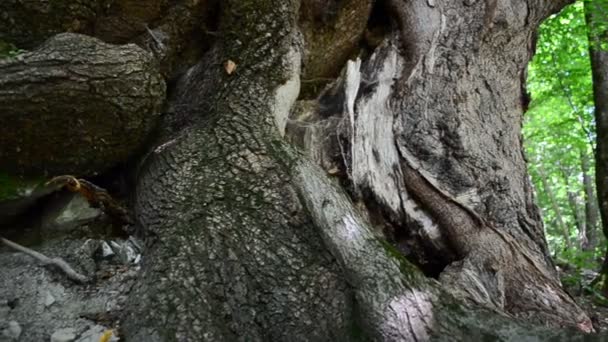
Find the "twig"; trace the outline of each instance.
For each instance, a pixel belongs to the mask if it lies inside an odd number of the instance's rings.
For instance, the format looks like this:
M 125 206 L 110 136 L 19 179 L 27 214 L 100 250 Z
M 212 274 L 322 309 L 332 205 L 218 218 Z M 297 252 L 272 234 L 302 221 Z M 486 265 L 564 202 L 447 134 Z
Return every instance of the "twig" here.
M 53 265 L 57 267 L 63 271 L 67 275 L 69 279 L 79 283 L 85 283 L 89 281 L 89 279 L 83 275 L 77 272 L 66 262 L 60 258 L 50 258 L 40 253 L 11 241 L 4 238 L 0 236 L 0 242 L 2 242 L 9 247 L 26 254 L 38 260 L 44 265 Z
M 165 49 L 165 45 L 162 42 L 153 31 L 149 28 L 147 24 L 144 25 L 144 26 L 149 35 L 151 36 L 154 41 L 157 45 L 159 49 L 163 50 Z

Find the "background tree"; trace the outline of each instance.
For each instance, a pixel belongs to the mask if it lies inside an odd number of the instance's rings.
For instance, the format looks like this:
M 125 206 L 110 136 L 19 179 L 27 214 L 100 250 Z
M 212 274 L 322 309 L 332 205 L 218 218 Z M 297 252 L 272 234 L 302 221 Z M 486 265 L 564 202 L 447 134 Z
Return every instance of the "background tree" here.
M 604 235 L 608 237 L 608 115 L 608 38 L 608 1 L 604 0 L 585 1 L 585 9 L 590 45 L 591 64 L 593 73 L 593 88 L 595 104 L 595 117 L 597 128 L 597 148 L 595 157 L 596 165 L 596 180 L 600 212 L 602 218 Z M 605 260 L 601 272 L 605 278 L 608 274 L 608 249 L 607 247 Z M 608 294 L 608 281 L 604 280 L 603 290 L 605 294 Z
M 541 25 L 535 57 L 529 67 L 528 88 L 533 96 L 529 111 L 525 115 L 525 126 L 526 152 L 529 159 L 529 169 L 538 194 L 538 202 L 543 211 L 549 245 L 554 255 L 586 268 L 596 268 L 593 256 L 598 256 L 602 249 L 597 227 L 599 215 L 594 183 L 594 172 L 590 166 L 595 147 L 595 122 L 593 118 L 593 107 L 591 71 L 588 52 L 587 29 L 582 2 L 579 1 L 548 19 Z M 578 241 L 574 249 L 568 242 L 576 237 Z

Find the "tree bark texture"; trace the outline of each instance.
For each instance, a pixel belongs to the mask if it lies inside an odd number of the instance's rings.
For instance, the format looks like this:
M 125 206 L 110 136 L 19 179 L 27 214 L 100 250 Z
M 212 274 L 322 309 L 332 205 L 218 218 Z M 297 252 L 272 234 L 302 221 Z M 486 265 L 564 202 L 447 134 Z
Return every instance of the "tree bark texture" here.
M 604 229 L 604 234 L 608 236 L 608 119 L 608 53 L 606 45 L 608 42 L 608 32 L 606 31 L 605 24 L 608 20 L 608 3 L 603 0 L 587 1 L 585 8 L 589 30 L 594 96 L 597 138 L 596 153 L 596 182 L 598 194 L 599 207 Z
M 54 35 L 60 33 L 67 32 L 92 33 L 96 15 L 110 2 L 105 0 L 70 0 L 64 1 L 9 0 L 0 2 L 0 40 L 10 42 L 23 49 L 32 49 Z
M 595 109 L 596 135 L 597 133 L 595 155 L 596 187 L 600 214 L 604 236 L 608 236 L 608 63 L 608 31 L 605 26 L 608 21 L 608 2 L 604 0 L 596 0 L 592 1 L 586 0 L 585 5 L 585 11 L 589 37 Z M 607 247 L 601 272 L 605 280 L 608 276 L 608 249 Z M 604 280 L 603 292 L 608 294 L 608 281 Z
M 127 339 L 137 341 L 164 340 L 292 340 L 342 338 L 357 330 L 353 325 L 354 306 L 349 286 L 343 278 L 335 261 L 326 250 L 299 200 L 291 182 L 294 157 L 278 134 L 273 113 L 286 117 L 289 107 L 276 100 L 275 91 L 283 82 L 287 84 L 284 100 L 294 102 L 299 86 L 299 43 L 295 36 L 296 6 L 293 1 L 228 1 L 222 5 L 220 42 L 177 86 L 179 97 L 172 102 L 178 107 L 188 103 L 188 112 L 181 110 L 178 115 L 190 115 L 191 125 L 177 132 L 149 156 L 138 187 L 136 208 L 140 222 L 156 238 L 148 253 L 142 280 L 131 297 L 129 313 L 124 321 Z M 236 73 L 228 74 L 222 66 L 229 59 L 237 64 Z
M 326 124 L 328 113 L 320 113 L 314 129 L 330 127 L 317 136 L 329 136 L 331 130 L 341 130 L 340 139 L 350 141 L 347 148 L 341 147 L 342 170 L 351 179 L 354 193 L 370 207 L 382 208 L 380 215 L 387 217 L 389 237 L 430 275 L 440 273 L 440 280 L 458 296 L 526 318 L 543 322 L 574 320 L 589 325 L 587 317 L 562 290 L 548 255 L 538 210 L 534 204 L 521 147 L 522 93 L 523 72 L 532 53 L 534 31 L 544 17 L 557 7 L 556 2 L 496 1 L 448 2 L 405 2 L 393 1 L 388 8 L 396 17 L 400 35 L 392 35 L 366 63 L 350 63 L 342 83 L 336 86 L 343 92 L 344 106 L 333 113 L 342 119 L 337 125 Z M 318 155 L 318 143 L 311 143 L 312 155 Z M 444 257 L 442 263 L 427 262 Z M 554 311 L 554 305 L 568 309 Z
M 109 0 L 80 0 L 48 1 L 32 0 L 20 1 L 9 0 L 0 2 L 0 42 L 8 42 L 22 49 L 33 49 L 49 38 L 58 33 L 65 32 L 81 33 L 96 37 L 108 43 L 118 44 L 135 43 L 145 49 L 154 53 L 160 64 L 163 75 L 170 79 L 196 62 L 212 41 L 212 36 L 216 20 L 210 16 L 211 10 L 216 8 L 218 2 L 214 0 L 150 0 L 145 2 L 134 0 L 113 1 Z
M 356 193 L 365 193 L 384 209 L 395 225 L 433 246 L 435 252 L 451 255 L 440 278 L 450 295 L 414 270 L 390 245 L 384 247 L 353 207 L 320 171 L 309 165 L 281 139 L 287 114 L 299 90 L 301 42 L 296 28 L 297 2 L 261 1 L 223 2 L 219 33 L 221 40 L 179 82 L 169 108 L 183 108 L 173 111 L 163 132 L 163 142 L 148 156 L 139 178 L 136 207 L 138 219 L 152 239 L 140 283 L 132 295 L 123 326 L 129 340 L 312 340 L 369 338 L 379 340 L 425 340 L 442 330 L 436 319 L 454 298 L 541 323 L 591 329 L 589 319 L 562 289 L 548 258 L 538 212 L 533 202 L 521 149 L 521 75 L 531 55 L 533 34 L 541 19 L 560 7 L 554 2 L 392 2 L 388 9 L 396 19 L 399 34 L 394 34 L 365 62 L 349 62 L 342 84 L 343 111 L 349 126 L 348 151 L 343 157 Z M 226 71 L 226 61 L 235 62 L 236 71 Z
M 521 135 L 523 73 L 533 51 L 533 35 L 541 20 L 569 2 L 552 0 L 466 1 L 431 0 L 387 1 L 378 14 L 392 18 L 378 44 L 369 44 L 357 59 L 347 62 L 341 76 L 318 98 L 295 104 L 300 92 L 300 79 L 311 38 L 298 32 L 298 0 L 229 0 L 220 2 L 214 45 L 174 84 L 156 144 L 145 157 L 138 173 L 134 213 L 148 244 L 139 279 L 131 291 L 120 328 L 127 341 L 331 341 L 522 340 L 548 337 L 566 341 L 583 337 L 569 331 L 534 328 L 515 318 L 554 327 L 574 327 L 587 332 L 592 329 L 588 317 L 561 288 L 547 251 L 538 210 L 534 204 L 522 154 Z M 287 143 L 283 136 L 299 131 L 308 153 L 321 168 Z M 162 36 L 153 30 L 150 38 L 162 48 Z M 306 113 L 288 118 L 292 108 L 302 108 Z M 336 55 L 353 48 L 349 42 Z
M 13 174 L 40 175 L 70 174 L 89 175 L 106 170 L 128 159 L 142 144 L 157 122 L 165 94 L 165 84 L 158 70 L 158 64 L 151 54 L 134 45 L 119 46 L 107 44 L 89 36 L 65 33 L 55 36 L 33 52 L 0 61 L 0 120 L 8 124 L 0 125 L 0 169 Z

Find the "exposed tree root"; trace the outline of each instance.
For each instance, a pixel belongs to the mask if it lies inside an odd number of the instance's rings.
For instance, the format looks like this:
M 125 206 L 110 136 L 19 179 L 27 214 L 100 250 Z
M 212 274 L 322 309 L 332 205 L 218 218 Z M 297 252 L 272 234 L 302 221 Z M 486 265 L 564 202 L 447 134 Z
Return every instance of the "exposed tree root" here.
M 0 237 L 0 242 L 13 249 L 19 251 L 28 255 L 36 259 L 46 266 L 51 265 L 55 266 L 65 273 L 69 279 L 81 284 L 86 283 L 90 280 L 87 277 L 79 273 L 72 268 L 67 262 L 60 258 L 50 258 L 38 252 L 28 248 L 20 245 L 7 239 Z

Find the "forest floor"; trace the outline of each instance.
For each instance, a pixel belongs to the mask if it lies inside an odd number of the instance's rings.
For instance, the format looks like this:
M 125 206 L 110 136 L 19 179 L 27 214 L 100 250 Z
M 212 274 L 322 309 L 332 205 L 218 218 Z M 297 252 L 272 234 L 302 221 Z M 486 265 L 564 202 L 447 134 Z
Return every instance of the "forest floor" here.
M 608 300 L 600 295 L 585 289 L 582 283 L 589 283 L 592 279 L 583 280 L 582 277 L 577 270 L 560 270 L 560 277 L 566 290 L 587 313 L 591 319 L 597 332 L 608 332 Z M 578 279 L 578 282 L 573 282 L 572 279 Z
M 88 274 L 93 274 L 98 281 L 96 285 L 80 286 L 63 279 L 63 275 L 49 270 L 42 272 L 39 264 L 0 247 L 0 338 L 2 342 L 2 332 L 7 322 L 14 320 L 28 326 L 28 317 L 39 317 L 35 325 L 30 324 L 22 337 L 31 340 L 43 340 L 48 338 L 47 334 L 55 332 L 55 326 L 73 326 L 81 336 L 88 334 L 92 336 L 91 342 L 105 330 L 113 326 L 115 322 L 102 322 L 83 318 L 82 312 L 63 311 L 68 306 L 89 312 L 108 312 L 108 302 L 113 312 L 119 312 L 139 266 L 134 264 L 127 252 L 119 252 L 113 260 L 101 258 L 98 252 L 82 257 L 82 246 L 95 242 L 99 244 L 107 241 L 115 247 L 127 246 L 127 241 L 115 236 L 107 236 L 108 228 L 107 222 L 98 219 L 84 223 L 76 224 L 62 230 L 55 227 L 44 229 L 38 218 L 16 229 L 2 230 L 2 234 L 8 238 L 52 256 L 64 257 L 74 265 L 89 270 Z M 588 271 L 582 272 L 574 267 L 567 269 L 560 268 L 560 276 L 567 291 L 588 314 L 597 332 L 602 333 L 608 332 L 608 299 L 586 289 L 584 285 L 590 283 L 594 276 L 594 272 Z M 16 308 L 6 309 L 4 301 L 8 302 L 23 303 Z M 115 298 L 117 293 L 122 294 L 120 301 Z M 41 312 L 33 312 L 35 308 L 43 308 Z

